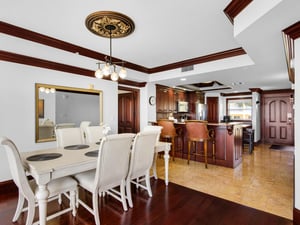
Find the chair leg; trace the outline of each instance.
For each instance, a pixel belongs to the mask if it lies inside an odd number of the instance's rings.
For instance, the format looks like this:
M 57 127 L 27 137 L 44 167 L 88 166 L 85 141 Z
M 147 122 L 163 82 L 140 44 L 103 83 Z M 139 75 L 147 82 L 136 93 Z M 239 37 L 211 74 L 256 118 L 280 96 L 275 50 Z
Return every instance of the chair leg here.
M 146 185 L 148 193 L 149 196 L 152 197 L 152 192 L 150 183 L 150 179 L 149 172 L 147 172 L 145 178 Z
M 172 156 L 174 162 L 175 160 L 175 139 L 173 136 L 171 139 L 172 144 L 171 149 L 172 147 Z
M 73 191 L 75 190 L 71 191 L 70 192 L 70 206 L 72 209 L 72 214 L 75 218 L 76 214 L 76 204 L 78 204 L 76 199 L 77 197 L 77 192 L 79 191 Z
M 28 210 L 26 222 L 26 225 L 32 225 L 35 213 L 35 201 L 28 201 Z
M 157 153 L 155 153 L 154 156 L 152 165 L 152 169 L 153 175 L 156 180 L 158 179 L 157 173 L 156 166 Z
M 191 141 L 188 141 L 188 159 L 187 164 L 189 164 L 190 158 L 191 145 Z
M 92 200 L 93 204 L 92 202 L 93 206 L 93 211 L 95 222 L 96 225 L 100 225 L 99 211 L 98 208 L 98 192 L 94 193 L 93 192 Z
M 207 166 L 208 163 L 207 158 L 207 140 L 205 140 L 204 143 L 204 150 L 205 164 L 205 168 L 209 168 Z
M 14 216 L 12 220 L 14 222 L 16 222 L 20 215 L 22 211 L 24 204 L 25 197 L 24 199 L 24 197 L 20 192 L 19 190 L 18 197 L 18 201 L 16 210 Z
M 128 202 L 129 207 L 132 208 L 133 206 L 131 191 L 131 183 L 130 179 L 127 179 L 126 182 L 126 194 Z
M 129 210 L 128 209 L 126 199 L 125 191 L 125 187 L 126 185 L 124 180 L 121 181 L 120 189 L 121 199 L 124 212 L 125 211 Z

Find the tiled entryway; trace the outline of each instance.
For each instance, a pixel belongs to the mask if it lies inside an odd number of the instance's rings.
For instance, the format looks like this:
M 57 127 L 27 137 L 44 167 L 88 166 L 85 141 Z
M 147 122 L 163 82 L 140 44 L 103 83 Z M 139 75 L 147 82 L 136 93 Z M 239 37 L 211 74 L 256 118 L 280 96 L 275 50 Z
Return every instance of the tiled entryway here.
M 169 181 L 178 184 L 209 194 L 251 207 L 287 218 L 292 220 L 293 200 L 293 151 L 270 150 L 269 147 L 271 145 L 261 144 L 254 147 L 254 152 L 250 155 L 245 152 L 243 155 L 243 163 L 234 169 L 208 164 L 208 169 L 205 168 L 203 163 L 192 161 L 187 166 L 187 161 L 176 157 L 175 162 L 170 159 L 169 174 Z M 163 157 L 157 160 L 158 176 L 163 179 L 164 175 Z

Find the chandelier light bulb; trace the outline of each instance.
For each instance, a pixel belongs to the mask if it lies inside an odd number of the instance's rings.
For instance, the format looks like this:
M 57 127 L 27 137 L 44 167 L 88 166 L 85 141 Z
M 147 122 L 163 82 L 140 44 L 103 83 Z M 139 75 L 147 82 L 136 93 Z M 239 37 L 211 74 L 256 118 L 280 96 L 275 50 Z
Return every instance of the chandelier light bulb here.
M 99 79 L 103 78 L 103 73 L 101 69 L 100 68 L 96 70 L 95 73 L 95 77 Z
M 119 77 L 117 73 L 114 71 L 111 75 L 111 80 L 116 81 L 117 81 Z
M 51 88 L 50 91 L 51 93 L 55 93 L 55 89 L 53 88 Z
M 106 63 L 104 67 L 103 68 L 103 75 L 106 76 L 110 75 L 111 73 L 111 69 L 109 63 Z
M 127 73 L 127 72 L 125 68 L 123 66 L 120 70 L 119 74 L 120 78 L 124 79 L 125 77 L 126 79 Z
M 40 92 L 45 92 L 45 87 L 41 87 L 39 88 Z
M 45 91 L 45 93 L 48 93 L 46 94 L 50 93 L 50 89 L 48 88 L 46 88 Z

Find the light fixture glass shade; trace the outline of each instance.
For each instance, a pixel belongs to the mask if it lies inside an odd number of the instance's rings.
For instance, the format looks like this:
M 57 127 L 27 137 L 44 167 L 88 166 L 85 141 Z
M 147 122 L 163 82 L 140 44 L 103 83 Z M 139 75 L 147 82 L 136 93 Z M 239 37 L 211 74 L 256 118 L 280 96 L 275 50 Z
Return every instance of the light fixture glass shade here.
M 111 69 L 109 63 L 106 63 L 102 70 L 104 76 L 107 76 L 111 74 Z
M 103 78 L 103 73 L 101 69 L 100 68 L 96 70 L 95 73 L 95 77 L 99 79 Z
M 111 80 L 116 81 L 117 81 L 119 77 L 117 73 L 114 71 L 111 75 Z
M 126 79 L 127 73 L 127 72 L 125 68 L 123 66 L 120 70 L 119 74 L 120 78 L 124 79 L 125 77 Z

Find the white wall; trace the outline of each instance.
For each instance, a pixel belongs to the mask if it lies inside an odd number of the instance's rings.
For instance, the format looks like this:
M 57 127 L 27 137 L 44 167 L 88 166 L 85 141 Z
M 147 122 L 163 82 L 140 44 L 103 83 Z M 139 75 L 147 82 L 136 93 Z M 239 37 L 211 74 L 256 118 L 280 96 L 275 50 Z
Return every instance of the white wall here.
M 88 88 L 90 84 L 93 84 L 95 89 L 103 90 L 103 121 L 111 126 L 113 134 L 117 132 L 118 124 L 118 90 L 118 84 L 115 82 L 86 77 L 57 71 L 22 65 L 19 64 L 0 61 L 0 128 L 0 136 L 6 136 L 15 142 L 20 151 L 27 151 L 52 147 L 55 147 L 55 142 L 39 143 L 35 143 L 35 83 L 40 83 L 83 88 Z M 0 146 L 0 182 L 11 179 L 5 153 Z
M 295 40 L 295 61 L 294 59 L 295 67 L 295 90 L 294 88 L 295 94 L 294 101 L 295 109 L 294 113 L 295 117 L 295 153 L 294 151 L 295 157 L 295 172 L 294 176 L 295 182 L 295 206 L 299 211 L 300 209 L 300 158 L 300 132 L 298 128 L 300 127 L 300 108 L 299 110 L 300 102 L 300 77 L 299 79 L 300 73 L 300 38 L 299 38 Z

